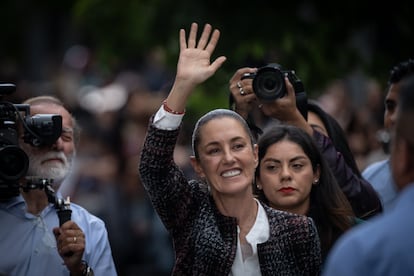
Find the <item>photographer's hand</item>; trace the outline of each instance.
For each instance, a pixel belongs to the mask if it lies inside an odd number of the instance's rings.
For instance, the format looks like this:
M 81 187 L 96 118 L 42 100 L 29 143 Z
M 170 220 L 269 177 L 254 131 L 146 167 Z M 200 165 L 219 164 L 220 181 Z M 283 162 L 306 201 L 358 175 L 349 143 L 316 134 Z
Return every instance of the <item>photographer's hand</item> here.
M 81 275 L 82 270 L 84 265 L 82 262 L 82 258 L 85 248 L 85 237 L 83 231 L 79 227 L 74 221 L 70 220 L 65 223 L 60 227 L 53 228 L 53 230 L 56 240 L 58 252 L 68 269 L 71 273 L 71 275 Z
M 196 23 L 192 23 L 188 39 L 187 42 L 184 28 L 180 30 L 180 53 L 177 65 L 177 71 L 175 81 L 171 91 L 167 99 L 167 104 L 173 111 L 184 111 L 186 106 L 187 100 L 190 95 L 196 86 L 211 77 L 221 66 L 225 61 L 227 57 L 221 56 L 214 60 L 214 62 L 210 63 L 211 56 L 216 46 L 220 36 L 220 32 L 216 28 L 213 32 L 211 24 L 206 24 L 201 35 L 200 40 L 196 41 L 198 25 Z
M 234 100 L 234 111 L 235 111 L 244 118 L 247 119 L 248 115 L 258 103 L 255 95 L 253 91 L 252 82 L 252 78 L 247 78 L 242 80 L 242 76 L 247 73 L 251 74 L 256 72 L 257 68 L 244 67 L 237 70 L 230 80 L 229 83 L 229 88 L 231 93 Z
M 261 106 L 261 109 L 265 115 L 279 120 L 287 124 L 293 125 L 301 128 L 307 132 L 312 135 L 313 131 L 312 127 L 308 124 L 306 120 L 302 115 L 297 107 L 296 102 L 296 98 L 294 89 L 292 85 L 287 77 L 285 77 L 285 84 L 287 89 L 287 93 L 286 95 L 271 102 L 266 102 L 264 101 L 260 102 Z

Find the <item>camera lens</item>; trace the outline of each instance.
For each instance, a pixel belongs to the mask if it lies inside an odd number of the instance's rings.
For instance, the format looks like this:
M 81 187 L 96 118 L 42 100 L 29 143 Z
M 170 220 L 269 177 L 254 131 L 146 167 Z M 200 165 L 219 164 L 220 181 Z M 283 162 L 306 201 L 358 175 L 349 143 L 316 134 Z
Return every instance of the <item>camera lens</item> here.
M 270 67 L 265 67 L 258 71 L 256 76 L 253 81 L 253 89 L 257 97 L 263 100 L 273 100 L 282 97 L 284 94 L 284 79 L 282 74 L 279 69 Z
M 7 146 L 0 149 L 0 178 L 4 180 L 14 181 L 19 179 L 24 176 L 27 172 L 29 162 L 26 154 L 23 150 L 16 146 Z
M 260 86 L 264 88 L 263 89 L 270 92 L 279 90 L 280 86 L 281 86 L 281 82 L 277 75 L 274 74 L 270 72 L 265 72 L 262 77 L 261 81 L 263 82 Z

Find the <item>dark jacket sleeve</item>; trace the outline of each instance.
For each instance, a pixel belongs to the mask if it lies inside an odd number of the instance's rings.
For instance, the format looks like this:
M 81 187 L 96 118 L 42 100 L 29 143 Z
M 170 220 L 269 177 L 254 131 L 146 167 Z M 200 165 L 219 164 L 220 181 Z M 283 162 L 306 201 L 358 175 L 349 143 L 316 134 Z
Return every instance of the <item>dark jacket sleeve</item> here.
M 346 163 L 344 158 L 341 153 L 337 151 L 329 138 L 315 130 L 313 137 L 317 144 L 322 154 L 327 161 L 337 180 L 342 190 L 348 199 L 352 207 L 354 212 L 357 217 L 366 219 L 382 212 L 382 206 L 378 195 L 370 183 L 366 181 L 363 177 L 356 175 Z
M 191 209 L 192 191 L 188 182 L 180 168 L 175 163 L 173 157 L 175 145 L 179 134 L 179 129 L 175 130 L 162 130 L 155 127 L 152 123 L 152 117 L 151 119 L 141 152 L 139 167 L 139 174 L 143 185 L 154 207 L 167 229 L 170 230 L 179 226 L 182 221 L 185 221 Z
M 266 211 L 269 220 L 270 232 L 270 237 L 266 242 L 257 245 L 259 259 L 261 266 L 262 275 L 319 275 L 321 268 L 321 250 L 318 232 L 313 220 L 309 217 L 277 210 L 264 204 L 263 206 Z

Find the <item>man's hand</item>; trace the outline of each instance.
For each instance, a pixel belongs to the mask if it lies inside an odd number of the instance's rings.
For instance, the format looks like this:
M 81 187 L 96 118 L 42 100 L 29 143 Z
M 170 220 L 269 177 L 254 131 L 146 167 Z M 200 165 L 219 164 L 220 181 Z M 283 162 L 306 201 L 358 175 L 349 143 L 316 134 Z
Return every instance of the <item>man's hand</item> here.
M 72 275 L 81 275 L 82 270 L 84 265 L 82 263 L 82 258 L 85 248 L 85 237 L 83 232 L 75 222 L 70 220 L 64 223 L 61 227 L 57 227 L 52 230 L 55 236 L 59 255 L 61 256 L 65 264 Z

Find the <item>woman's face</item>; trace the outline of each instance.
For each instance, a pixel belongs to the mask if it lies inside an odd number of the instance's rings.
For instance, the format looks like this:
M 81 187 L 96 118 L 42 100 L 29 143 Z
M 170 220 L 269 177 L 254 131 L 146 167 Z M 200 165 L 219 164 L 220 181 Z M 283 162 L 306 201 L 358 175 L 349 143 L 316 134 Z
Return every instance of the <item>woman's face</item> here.
M 205 124 L 200 131 L 200 142 L 198 146 L 199 160 L 192 158 L 192 165 L 199 176 L 206 179 L 210 187 L 213 194 L 220 194 L 233 195 L 242 192 L 247 192 L 252 193 L 251 186 L 253 181 L 255 169 L 258 163 L 257 150 L 256 146 L 252 147 L 251 141 L 250 137 L 241 124 L 235 119 L 227 117 L 220 117 L 212 120 Z
M 309 124 L 313 127 L 319 132 L 323 134 L 328 137 L 330 137 L 329 136 L 324 124 L 320 118 L 317 114 L 311 111 L 309 111 L 308 114 L 308 119 L 307 117 L 308 124 Z
M 309 208 L 310 193 L 313 184 L 319 180 L 319 167 L 314 174 L 312 167 L 311 161 L 299 145 L 287 140 L 282 140 L 269 147 L 260 164 L 260 177 L 257 181 L 258 188 L 262 189 L 269 202 L 270 206 L 276 209 L 288 211 L 293 213 L 306 214 Z

